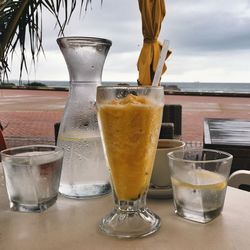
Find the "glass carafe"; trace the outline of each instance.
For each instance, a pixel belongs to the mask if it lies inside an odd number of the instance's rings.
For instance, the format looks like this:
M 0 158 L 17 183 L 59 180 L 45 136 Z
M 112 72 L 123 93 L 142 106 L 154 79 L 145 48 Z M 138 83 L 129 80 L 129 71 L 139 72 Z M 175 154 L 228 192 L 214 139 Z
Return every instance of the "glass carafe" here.
M 70 79 L 70 87 L 68 100 L 66 104 L 63 117 L 61 122 L 58 136 L 57 145 L 65 149 L 62 173 L 59 191 L 65 196 L 71 198 L 89 198 L 103 195 L 109 193 L 111 189 L 109 182 L 109 175 L 105 163 L 104 155 L 98 126 L 96 110 L 96 87 L 101 84 L 103 66 L 108 52 L 111 45 L 111 41 L 105 39 L 89 37 L 63 37 L 56 40 L 64 57 L 68 68 Z

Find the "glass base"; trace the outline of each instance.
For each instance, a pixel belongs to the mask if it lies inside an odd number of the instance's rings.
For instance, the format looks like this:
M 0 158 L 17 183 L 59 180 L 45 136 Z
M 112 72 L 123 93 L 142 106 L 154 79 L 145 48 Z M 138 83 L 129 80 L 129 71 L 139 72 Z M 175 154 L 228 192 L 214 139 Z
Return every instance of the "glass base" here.
M 10 207 L 12 211 L 25 212 L 42 212 L 46 210 L 54 204 L 55 204 L 56 200 L 57 200 L 57 196 L 49 200 L 42 202 L 41 202 L 37 204 L 22 204 L 19 202 L 14 201 L 10 201 Z
M 59 189 L 59 193 L 64 196 L 68 198 L 77 199 L 85 199 L 99 197 L 111 193 L 111 187 L 109 183 L 108 184 L 104 184 L 96 185 L 98 184 L 92 185 L 87 184 L 77 185 L 60 185 Z
M 217 217 L 221 214 L 222 209 L 221 207 L 214 210 L 201 212 L 199 211 L 195 211 L 184 208 L 177 205 L 174 206 L 176 206 L 175 213 L 181 217 L 182 217 L 185 219 L 190 220 L 196 222 L 203 223 L 207 223 L 211 221 Z
M 124 210 L 118 209 L 120 208 L 116 208 L 102 220 L 99 226 L 102 231 L 106 234 L 110 236 L 114 236 L 120 238 L 131 238 L 144 237 L 149 235 L 157 231 L 160 227 L 161 222 L 160 221 L 160 217 L 155 214 L 146 208 L 141 208 L 135 211 Z

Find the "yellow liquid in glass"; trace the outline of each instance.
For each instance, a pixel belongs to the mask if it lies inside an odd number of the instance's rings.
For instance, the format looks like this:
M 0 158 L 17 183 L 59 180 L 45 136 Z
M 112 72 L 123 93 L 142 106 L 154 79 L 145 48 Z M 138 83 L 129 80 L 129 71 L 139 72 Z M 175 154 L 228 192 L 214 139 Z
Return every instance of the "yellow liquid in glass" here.
M 154 103 L 145 96 L 135 96 L 130 94 L 125 98 L 113 101 L 109 103 L 100 105 L 98 109 L 98 115 L 101 122 L 101 131 L 103 135 L 105 149 L 105 153 L 107 158 L 113 184 L 116 195 L 119 200 L 135 200 L 147 189 L 150 179 L 157 146 L 162 115 L 162 105 Z

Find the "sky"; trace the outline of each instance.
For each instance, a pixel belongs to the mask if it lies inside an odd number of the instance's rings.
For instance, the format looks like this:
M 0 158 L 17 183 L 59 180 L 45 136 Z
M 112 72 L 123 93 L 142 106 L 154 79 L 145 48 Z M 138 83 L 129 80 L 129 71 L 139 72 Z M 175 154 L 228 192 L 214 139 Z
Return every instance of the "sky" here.
M 171 56 L 166 62 L 168 69 L 162 78 L 162 82 L 245 82 L 250 83 L 250 0 L 166 0 L 166 15 L 163 21 L 159 38 L 162 43 L 164 39 L 170 40 L 170 47 L 173 52 Z M 87 12 L 81 16 L 77 9 L 65 31 L 65 36 L 93 36 L 106 38 L 112 40 L 112 46 L 107 57 L 104 67 L 102 81 L 137 81 L 138 73 L 136 65 L 143 42 L 140 13 L 137 0 L 104 0 L 101 6 L 101 0 L 93 0 Z M 65 62 L 56 42 L 58 30 L 54 25 L 56 20 L 49 12 L 43 11 L 43 44 L 46 55 L 40 54 L 35 71 L 32 66 L 29 75 L 23 73 L 23 79 L 36 80 L 57 80 L 67 81 L 69 77 Z M 16 54 L 11 65 L 10 79 L 19 79 L 19 56 Z

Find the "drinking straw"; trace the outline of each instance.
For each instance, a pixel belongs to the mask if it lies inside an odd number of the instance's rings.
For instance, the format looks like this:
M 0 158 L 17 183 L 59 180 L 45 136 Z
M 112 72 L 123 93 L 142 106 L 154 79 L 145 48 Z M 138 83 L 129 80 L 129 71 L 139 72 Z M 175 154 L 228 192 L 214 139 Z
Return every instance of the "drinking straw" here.
M 157 86 L 160 81 L 160 77 L 161 77 L 164 64 L 164 63 L 166 59 L 167 54 L 169 46 L 169 40 L 164 40 L 162 48 L 156 70 L 153 80 L 152 86 Z

